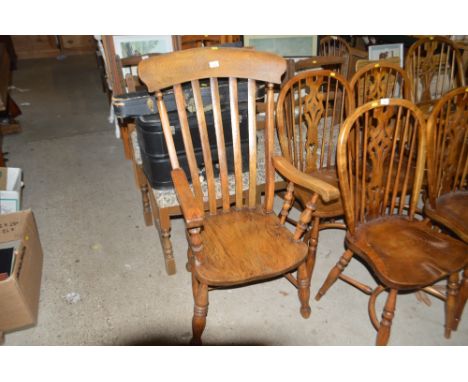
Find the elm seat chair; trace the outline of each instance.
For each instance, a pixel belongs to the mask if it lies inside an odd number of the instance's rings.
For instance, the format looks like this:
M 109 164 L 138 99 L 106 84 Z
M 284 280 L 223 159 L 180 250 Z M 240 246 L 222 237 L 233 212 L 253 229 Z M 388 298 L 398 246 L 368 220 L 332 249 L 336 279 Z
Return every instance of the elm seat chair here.
M 341 125 L 354 108 L 352 91 L 346 79 L 337 73 L 327 70 L 301 72 L 290 79 L 283 85 L 278 97 L 276 113 L 278 136 L 282 153 L 297 169 L 309 175 L 326 182 L 338 192 L 338 178 L 336 170 L 336 146 Z M 344 224 L 335 220 L 343 217 L 344 213 L 340 198 L 329 202 L 318 198 L 315 210 L 312 214 L 312 225 L 304 239 L 309 241 L 309 250 L 312 262 L 311 277 L 315 260 L 320 230 L 331 228 L 347 228 Z M 304 210 L 314 192 L 302 187 L 295 187 L 294 198 Z
M 429 179 L 428 185 L 429 195 L 426 201 L 424 210 L 425 214 L 433 222 L 453 234 L 466 243 L 468 243 L 468 133 L 468 88 L 462 87 L 447 93 L 437 102 L 428 120 L 427 138 L 428 142 L 427 155 L 427 163 Z M 464 270 L 461 292 L 453 329 L 457 328 L 465 304 L 468 297 L 468 269 Z
M 351 78 L 350 85 L 354 93 L 354 102 L 357 107 L 362 105 L 370 101 L 385 98 L 402 98 L 411 100 L 411 85 L 410 80 L 405 70 L 398 65 L 383 61 L 374 63 L 370 63 L 360 68 Z
M 192 277 L 192 286 L 195 303 L 192 325 L 193 335 L 191 344 L 201 344 L 201 336 L 206 324 L 209 288 L 228 287 L 266 281 L 283 275 L 297 287 L 301 305 L 300 312 L 306 319 L 310 314 L 309 298 L 310 292 L 309 272 L 310 263 L 307 246 L 301 239 L 309 223 L 318 196 L 312 197 L 301 216 L 294 234 L 284 227 L 290 200 L 295 184 L 311 189 L 324 200 L 336 199 L 339 195 L 335 189 L 324 182 L 301 173 L 284 158 L 273 154 L 274 134 L 274 111 L 273 84 L 279 84 L 286 69 L 286 61 L 281 57 L 270 53 L 234 48 L 198 48 L 171 53 L 147 59 L 139 64 L 139 75 L 150 91 L 156 93 L 157 103 L 172 167 L 172 178 L 187 229 L 189 269 Z M 266 83 L 265 152 L 266 183 L 264 202 L 260 203 L 256 181 L 257 164 L 263 159 L 257 156 L 255 93 L 257 86 Z M 200 187 L 198 166 L 196 161 L 186 114 L 185 102 L 182 91 L 182 83 L 190 84 L 193 91 L 208 186 L 206 195 Z M 161 90 L 173 86 L 181 128 L 193 184 L 189 185 L 186 174 L 180 167 Z M 217 209 L 214 168 L 200 89 L 200 79 L 209 79 L 211 91 L 222 198 L 221 207 Z M 238 78 L 248 79 L 248 104 L 249 172 L 247 177 L 242 177 L 242 168 L 237 89 Z M 224 132 L 231 128 L 234 148 L 235 202 L 231 207 L 228 190 L 227 171 L 227 153 L 224 143 Z M 281 218 L 273 213 L 275 169 L 290 180 Z M 223 126 L 218 85 L 218 78 L 229 78 L 230 126 Z M 209 210 L 205 213 L 203 207 L 204 200 L 208 202 Z M 247 192 L 243 193 L 243 186 L 246 181 L 249 187 Z M 297 270 L 297 278 L 292 275 Z
M 465 80 L 461 56 L 460 52 L 454 43 L 446 37 L 438 36 L 429 36 L 420 39 L 413 43 L 408 50 L 405 61 L 405 68 L 411 81 L 411 85 L 413 94 L 411 99 L 428 116 L 436 101 L 442 97 L 445 93 L 455 88 L 465 86 Z
M 415 214 L 421 188 L 426 154 L 426 127 L 423 113 L 408 100 L 392 99 L 384 99 L 364 104 L 355 110 L 345 122 L 340 133 L 337 152 L 339 182 L 348 229 L 345 240 L 347 249 L 330 273 L 315 298 L 320 299 L 340 276 L 353 256 L 357 255 L 370 267 L 379 284 L 375 289 L 362 285 L 359 289 L 370 295 L 368 310 L 372 323 L 378 331 L 376 345 L 386 345 L 388 341 L 398 292 L 423 290 L 445 300 L 446 311 L 445 326 L 445 336 L 449 338 L 454 325 L 460 286 L 458 280 L 460 271 L 468 266 L 468 246 L 462 242 L 435 230 L 424 221 L 415 220 Z M 375 303 L 378 295 L 389 289 L 380 324 L 375 313 Z M 448 278 L 447 294 L 442 294 L 432 284 Z
M 337 36 L 326 36 L 320 38 L 319 45 L 319 56 L 336 56 L 343 57 L 345 60 L 340 70 L 340 74 L 347 79 L 349 78 L 351 61 L 351 48 L 344 38 Z
M 425 206 L 425 214 L 432 220 L 443 225 L 468 244 L 468 127 L 468 88 L 462 87 L 449 92 L 440 99 L 435 106 L 428 120 L 427 129 L 428 140 L 427 161 L 429 176 L 428 188 L 429 196 Z

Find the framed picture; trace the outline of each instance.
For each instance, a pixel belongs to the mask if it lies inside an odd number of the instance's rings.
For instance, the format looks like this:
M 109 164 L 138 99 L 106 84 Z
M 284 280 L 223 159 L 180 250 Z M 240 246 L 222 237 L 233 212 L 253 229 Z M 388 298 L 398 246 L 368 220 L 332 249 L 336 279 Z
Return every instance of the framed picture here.
M 149 35 L 145 36 L 137 35 L 114 35 L 113 37 L 115 52 L 121 59 L 133 56 L 139 56 L 151 53 L 166 53 L 174 51 L 173 40 L 172 35 Z
M 378 60 L 389 59 L 395 57 L 399 57 L 400 61 L 400 65 L 403 69 L 404 65 L 404 61 L 403 44 L 385 44 L 383 45 L 377 45 L 369 46 L 368 51 L 369 60 Z
M 295 36 L 287 35 L 244 35 L 244 46 L 250 46 L 260 51 L 266 51 L 278 54 L 284 57 L 306 57 L 315 56 L 317 51 L 317 35 L 293 35 Z

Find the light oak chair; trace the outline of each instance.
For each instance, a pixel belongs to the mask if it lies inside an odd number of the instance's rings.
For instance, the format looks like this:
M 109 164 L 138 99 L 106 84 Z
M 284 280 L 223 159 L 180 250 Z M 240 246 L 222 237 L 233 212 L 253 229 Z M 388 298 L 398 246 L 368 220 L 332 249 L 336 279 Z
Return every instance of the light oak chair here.
M 177 52 L 148 59 L 139 64 L 139 76 L 151 92 L 156 92 L 157 104 L 170 157 L 174 186 L 187 228 L 189 268 L 192 276 L 192 286 L 195 303 L 192 325 L 193 333 L 192 344 L 199 344 L 206 324 L 209 288 L 229 287 L 270 280 L 283 275 L 298 288 L 302 317 L 310 316 L 309 296 L 310 292 L 309 271 L 310 260 L 306 244 L 301 241 L 319 196 L 326 201 L 338 198 L 338 192 L 327 184 L 300 172 L 285 158 L 273 155 L 274 135 L 274 111 L 273 84 L 279 84 L 286 69 L 286 61 L 277 55 L 245 49 L 225 48 L 200 48 Z M 192 183 L 190 187 L 185 171 L 180 168 L 162 92 L 167 87 L 173 87 Z M 203 191 L 199 178 L 199 170 L 193 148 L 182 87 L 183 82 L 190 84 L 193 91 L 204 162 L 206 170 L 207 188 Z M 211 91 L 219 169 L 221 204 L 218 209 L 213 158 L 208 136 L 205 113 L 200 91 L 200 79 L 209 79 Z M 242 175 L 241 136 L 239 126 L 239 110 L 237 86 L 239 78 L 248 79 L 248 131 L 249 153 L 247 177 Z M 317 193 L 308 203 L 293 234 L 284 225 L 294 184 L 310 189 Z M 264 158 L 257 157 L 256 114 L 256 85 L 266 83 L 265 154 Z M 273 213 L 275 169 L 290 180 L 281 219 Z M 230 128 L 233 139 L 234 183 L 235 194 L 234 206 L 231 206 L 224 133 Z M 230 126 L 223 126 L 218 85 L 218 78 L 229 78 L 229 92 Z M 260 204 L 256 178 L 257 166 L 261 160 L 265 163 L 266 180 L 264 202 Z M 243 184 L 248 184 L 248 192 L 243 191 Z M 208 203 L 208 212 L 204 211 L 204 202 Z
M 468 95 L 468 88 L 462 87 L 454 90 L 443 96 L 436 104 L 429 118 L 427 126 L 428 147 L 427 152 L 427 163 L 429 179 L 428 186 L 429 194 L 425 204 L 424 214 L 434 223 L 468 244 Z M 457 329 L 468 295 L 468 269 L 464 270 L 461 288 L 453 329 Z
M 283 85 L 278 97 L 276 113 L 278 136 L 282 153 L 295 168 L 311 176 L 327 183 L 338 191 L 338 176 L 336 170 L 336 149 L 339 132 L 343 122 L 354 108 L 352 91 L 346 79 L 337 73 L 327 70 L 301 72 L 290 79 Z M 338 221 L 344 215 L 342 203 L 340 198 L 332 201 L 326 201 L 319 198 L 316 207 L 312 214 L 312 226 L 305 238 L 309 243 L 309 255 L 311 259 L 311 276 L 315 260 L 320 230 L 331 228 L 346 228 L 345 224 Z M 302 187 L 296 187 L 294 193 L 294 198 L 303 210 L 314 193 Z
M 461 55 L 455 44 L 447 38 L 440 36 L 430 36 L 420 39 L 411 45 L 407 53 L 405 61 L 405 68 L 411 81 L 412 93 L 412 99 L 421 110 L 428 116 L 435 102 L 439 99 L 447 92 L 458 87 L 465 86 L 465 78 L 464 76 Z
M 378 331 L 376 345 L 384 345 L 388 343 L 398 292 L 423 290 L 446 301 L 445 337 L 449 338 L 454 326 L 459 294 L 459 272 L 468 266 L 468 246 L 460 241 L 434 230 L 427 222 L 415 220 L 416 207 L 419 201 L 426 153 L 426 127 L 423 113 L 409 101 L 397 99 L 383 99 L 367 103 L 355 110 L 345 122 L 340 133 L 337 153 L 339 181 L 348 229 L 345 240 L 347 249 L 330 273 L 315 298 L 320 299 L 338 278 L 343 278 L 343 271 L 355 254 L 373 271 L 380 285 L 373 289 L 356 281 L 353 285 L 370 295 L 369 310 L 371 322 Z M 385 289 L 389 291 L 380 323 L 376 317 L 375 304 L 377 298 Z M 433 284 L 444 279 L 448 279 L 446 295 L 434 288 Z
M 351 51 L 352 49 L 345 39 L 338 36 L 326 36 L 320 38 L 319 45 L 319 56 L 336 56 L 343 57 L 345 61 L 342 66 L 339 73 L 345 78 L 347 79 L 349 78 L 351 62 Z
M 387 62 L 381 61 L 367 64 L 358 69 L 350 81 L 350 85 L 354 93 L 354 100 L 356 107 L 360 106 L 370 101 L 385 98 L 402 98 L 411 100 L 411 85 L 410 80 L 407 74 L 399 65 Z

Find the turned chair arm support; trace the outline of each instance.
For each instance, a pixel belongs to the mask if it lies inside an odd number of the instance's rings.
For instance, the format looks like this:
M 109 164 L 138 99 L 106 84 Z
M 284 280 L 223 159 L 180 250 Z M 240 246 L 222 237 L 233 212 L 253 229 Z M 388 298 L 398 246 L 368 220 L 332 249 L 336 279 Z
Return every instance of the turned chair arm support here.
M 190 187 L 184 171 L 180 168 L 177 168 L 171 171 L 171 175 L 176 193 L 187 228 L 197 228 L 203 226 L 204 212 L 202 201 L 196 199 Z
M 340 192 L 338 188 L 322 180 L 307 174 L 299 170 L 290 163 L 289 160 L 282 156 L 273 156 L 273 165 L 278 172 L 290 181 L 311 191 L 319 195 L 323 201 L 328 202 L 338 199 L 340 196 Z

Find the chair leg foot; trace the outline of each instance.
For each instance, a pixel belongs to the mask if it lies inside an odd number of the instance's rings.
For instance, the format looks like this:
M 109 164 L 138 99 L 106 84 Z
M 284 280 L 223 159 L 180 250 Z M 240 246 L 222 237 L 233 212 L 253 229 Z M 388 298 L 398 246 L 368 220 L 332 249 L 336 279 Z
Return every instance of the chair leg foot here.
M 342 255 L 337 263 L 328 274 L 327 278 L 319 290 L 315 298 L 318 302 L 321 298 L 335 282 L 346 267 L 354 254 L 350 250 L 346 250 L 344 254 Z
M 197 283 L 195 296 L 195 300 L 194 313 L 192 321 L 192 330 L 193 334 L 192 338 L 190 342 L 191 345 L 202 345 L 201 337 L 205 328 L 206 324 L 206 318 L 208 310 L 208 285 L 201 283 L 199 283 L 195 280 L 192 280 Z M 194 293 L 195 292 L 195 285 L 194 286 Z
M 310 300 L 310 280 L 307 268 L 307 264 L 304 263 L 299 266 L 297 273 L 298 289 L 298 294 L 301 305 L 300 311 L 302 318 L 310 318 L 311 310 L 309 302 Z
M 468 298 L 468 268 L 464 270 L 460 289 L 456 308 L 455 313 L 454 322 L 453 320 L 452 330 L 457 330 L 460 321 Z
M 460 287 L 458 283 L 458 273 L 454 273 L 449 276 L 447 287 L 446 313 L 445 324 L 445 331 L 444 335 L 448 340 L 450 338 L 452 329 L 454 325 L 456 318 L 456 311 L 459 292 Z
M 384 346 L 388 344 L 389 339 L 391 330 L 392 320 L 393 320 L 396 303 L 397 291 L 396 289 L 391 289 L 384 308 L 377 336 L 376 343 L 377 346 Z

